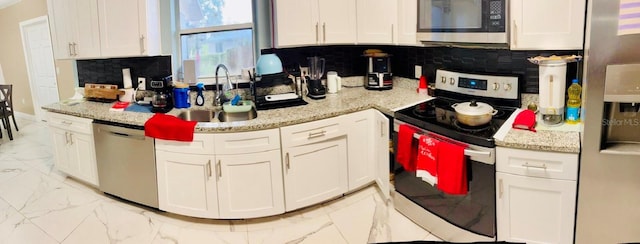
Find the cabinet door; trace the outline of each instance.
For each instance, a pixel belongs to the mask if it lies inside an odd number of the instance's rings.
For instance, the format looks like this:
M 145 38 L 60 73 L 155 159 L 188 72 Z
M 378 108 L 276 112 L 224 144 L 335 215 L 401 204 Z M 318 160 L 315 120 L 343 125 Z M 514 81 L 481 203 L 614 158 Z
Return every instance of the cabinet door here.
M 274 13 L 276 43 L 278 47 L 297 46 L 317 44 L 319 41 L 320 24 L 318 18 L 318 0 L 275 0 L 275 15 Z
M 284 194 L 282 174 L 282 164 L 280 150 L 273 150 L 265 152 L 233 155 L 216 155 L 218 197 L 221 218 L 247 218 L 260 217 L 284 213 Z
M 511 49 L 518 50 L 552 50 L 575 49 L 583 49 L 586 0 L 566 0 L 562 1 L 550 0 L 514 0 L 510 2 L 511 26 Z
M 71 133 L 69 137 L 71 147 L 70 153 L 73 160 L 71 161 L 75 163 L 73 171 L 74 171 L 76 177 L 89 183 L 98 186 L 98 179 L 96 159 L 95 151 L 94 140 L 93 136 L 88 134 Z
M 398 9 L 397 13 L 398 21 L 398 30 L 394 33 L 398 36 L 393 38 L 396 40 L 395 44 L 406 45 L 419 45 L 416 35 L 417 29 L 417 0 L 397 0 L 398 4 Z
M 497 182 L 496 189 L 497 230 L 498 240 L 529 243 L 573 243 L 573 238 L 576 192 L 576 181 L 560 180 L 521 176 L 497 172 L 496 177 Z
M 77 28 L 73 33 L 74 37 L 73 36 L 72 50 L 74 54 L 74 58 L 81 58 L 100 57 L 101 53 L 100 40 L 100 36 L 98 20 L 98 13 L 97 0 L 75 0 L 75 11 L 72 16 L 74 24 Z
M 397 30 L 397 0 L 357 0 L 357 39 L 358 43 L 369 44 L 388 44 L 395 43 L 394 34 Z
M 47 3 L 50 20 L 50 25 L 54 50 L 55 59 L 63 59 L 72 57 L 73 30 L 75 29 L 76 22 L 71 20 L 74 15 L 72 13 L 75 6 L 75 0 L 48 0 Z
M 145 30 L 141 29 L 140 20 L 140 14 L 145 8 L 145 0 L 98 0 L 99 22 L 100 27 L 101 47 L 102 55 L 107 57 L 136 55 L 140 55 L 144 54 L 144 37 Z
M 321 202 L 341 195 L 346 192 L 348 187 L 347 166 L 347 144 L 345 136 L 324 141 L 295 147 L 286 148 L 283 150 L 284 170 L 285 200 L 286 212 Z
M 349 188 L 350 191 L 356 189 L 372 182 L 376 171 L 375 152 L 374 132 L 379 132 L 373 128 L 373 110 L 367 110 L 344 116 L 345 125 L 347 130 L 348 164 Z
M 356 0 L 318 0 L 319 10 L 319 31 L 321 32 L 319 35 L 320 43 L 327 44 L 355 44 L 357 36 L 356 32 Z
M 372 113 L 374 124 L 372 131 L 373 136 L 374 135 L 374 145 L 373 153 L 375 156 L 376 182 L 382 193 L 385 199 L 390 200 L 390 181 L 389 177 L 390 169 L 389 146 L 389 119 L 383 114 L 375 110 Z
M 49 127 L 53 142 L 54 150 L 55 162 L 54 162 L 56 169 L 57 169 L 68 174 L 72 174 L 71 169 L 69 154 L 70 147 L 69 138 L 70 133 L 66 130 L 65 130 L 51 126 Z
M 213 156 L 207 155 L 197 155 L 167 152 L 161 151 L 156 151 L 156 159 L 157 171 L 159 208 L 162 210 L 189 216 L 207 218 L 213 218 L 218 217 L 218 208 L 217 193 L 215 177 L 216 172 L 213 166 L 214 160 Z

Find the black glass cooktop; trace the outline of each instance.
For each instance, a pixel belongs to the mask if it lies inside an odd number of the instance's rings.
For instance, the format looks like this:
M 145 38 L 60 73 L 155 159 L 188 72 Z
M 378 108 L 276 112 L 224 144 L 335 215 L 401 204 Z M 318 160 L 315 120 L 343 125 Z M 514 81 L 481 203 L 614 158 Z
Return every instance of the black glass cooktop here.
M 429 101 L 394 112 L 394 117 L 399 120 L 428 131 L 462 142 L 487 147 L 495 147 L 493 136 L 516 109 L 515 107 L 501 106 L 490 104 L 494 109 L 498 110 L 497 114 L 493 116 L 493 119 L 487 124 L 479 126 L 468 126 L 458 122 L 456 119 L 456 111 L 450 106 L 456 103 L 469 102 L 466 100 L 459 100 L 439 97 Z

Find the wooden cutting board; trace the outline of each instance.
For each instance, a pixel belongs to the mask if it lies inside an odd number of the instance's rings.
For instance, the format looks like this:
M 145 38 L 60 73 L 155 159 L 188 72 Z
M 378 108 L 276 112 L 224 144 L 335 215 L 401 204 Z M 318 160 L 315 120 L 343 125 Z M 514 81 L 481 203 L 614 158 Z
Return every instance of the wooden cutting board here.
M 108 84 L 98 84 L 86 83 L 84 88 L 85 90 L 84 94 L 86 98 L 93 99 L 111 99 L 115 100 L 118 99 L 118 95 L 124 95 L 126 92 L 118 90 L 118 85 Z

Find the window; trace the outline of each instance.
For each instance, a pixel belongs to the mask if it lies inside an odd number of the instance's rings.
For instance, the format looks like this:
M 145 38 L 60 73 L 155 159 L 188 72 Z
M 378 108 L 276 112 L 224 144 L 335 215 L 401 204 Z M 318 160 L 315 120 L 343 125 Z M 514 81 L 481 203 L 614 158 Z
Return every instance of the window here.
M 218 64 L 223 64 L 229 69 L 229 75 L 239 77 L 243 68 L 252 67 L 254 62 L 252 19 L 252 5 L 251 0 L 179 0 L 179 16 L 180 50 L 179 55 L 181 61 L 191 59 L 195 60 L 198 79 L 208 84 L 213 83 L 216 68 Z

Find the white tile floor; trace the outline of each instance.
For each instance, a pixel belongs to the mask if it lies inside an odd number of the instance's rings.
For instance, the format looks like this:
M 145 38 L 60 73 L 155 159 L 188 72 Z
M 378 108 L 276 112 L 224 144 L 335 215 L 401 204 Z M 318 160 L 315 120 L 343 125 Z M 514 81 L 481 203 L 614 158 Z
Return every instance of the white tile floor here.
M 21 130 L 14 133 L 14 141 L 9 141 L 5 133 L 0 145 L 0 243 L 140 243 L 362 243 L 423 240 L 439 240 L 394 210 L 392 203 L 384 204 L 376 188 L 372 186 L 344 197 L 320 205 L 274 217 L 256 219 L 227 221 L 192 218 L 167 213 L 114 199 L 92 188 L 67 177 L 54 169 L 51 142 L 46 124 L 21 119 L 17 122 Z

